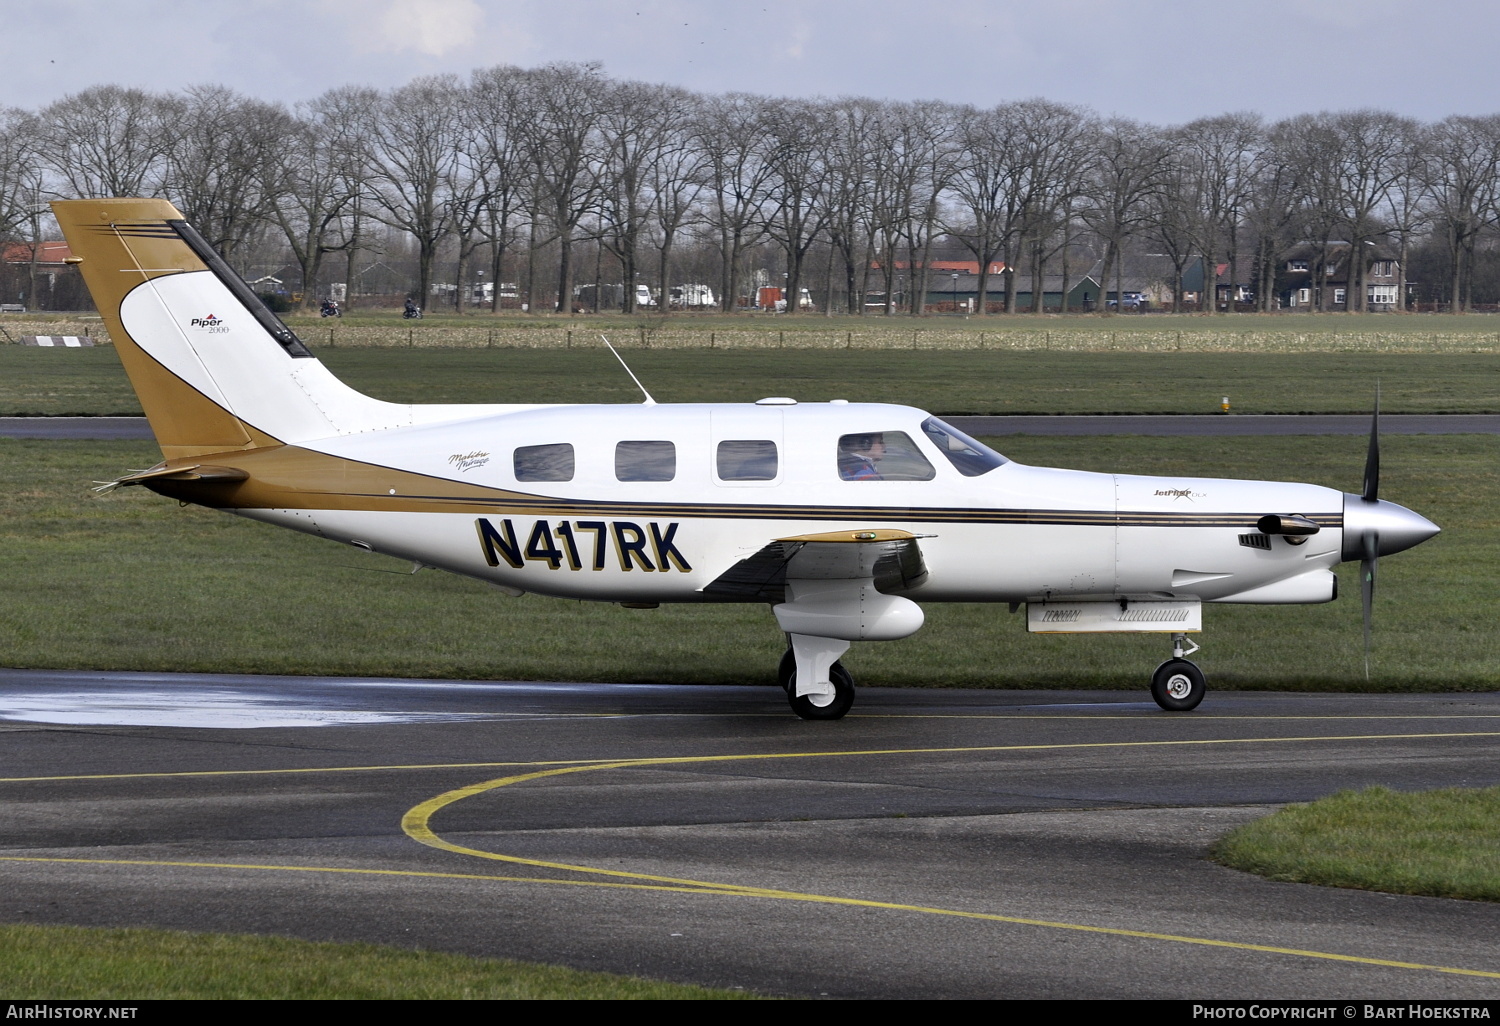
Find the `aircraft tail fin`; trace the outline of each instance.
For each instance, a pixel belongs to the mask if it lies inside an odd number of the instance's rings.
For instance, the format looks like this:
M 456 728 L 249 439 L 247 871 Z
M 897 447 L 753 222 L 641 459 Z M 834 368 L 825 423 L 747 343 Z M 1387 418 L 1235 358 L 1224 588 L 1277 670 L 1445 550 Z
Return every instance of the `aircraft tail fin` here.
M 369 398 L 341 383 L 223 260 L 170 202 L 158 199 L 91 199 L 53 202 L 53 209 L 163 452 L 168 460 L 298 441 L 410 423 L 413 408 Z

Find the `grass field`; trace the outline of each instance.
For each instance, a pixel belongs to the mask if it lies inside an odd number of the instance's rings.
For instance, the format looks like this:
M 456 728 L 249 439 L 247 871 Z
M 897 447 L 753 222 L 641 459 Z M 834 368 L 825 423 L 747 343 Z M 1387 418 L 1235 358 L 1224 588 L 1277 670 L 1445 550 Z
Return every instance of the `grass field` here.
M 783 333 L 805 345 L 847 345 L 852 331 L 856 345 L 901 346 L 916 332 L 919 346 L 949 339 L 973 346 L 1006 338 L 1017 341 L 1052 332 L 1057 338 L 1093 336 L 1089 345 L 1119 345 L 1127 338 L 1176 341 L 1179 332 L 1188 344 L 1204 344 L 1208 339 L 1299 339 L 1340 346 L 1362 338 L 1410 338 L 1418 345 L 1431 344 L 1421 340 L 1467 338 L 1473 345 L 1500 345 L 1500 316 L 1489 314 L 1326 314 L 1292 313 L 1216 315 L 1074 314 L 898 317 L 811 314 L 709 313 L 563 315 L 473 311 L 460 315 L 432 308 L 419 320 L 403 320 L 400 309 L 354 310 L 335 320 L 316 314 L 282 314 L 282 319 L 308 340 L 336 331 L 385 333 L 385 344 L 403 344 L 414 335 L 419 346 L 423 335 L 440 337 L 459 331 L 485 345 L 494 331 L 496 344 L 566 345 L 569 330 L 575 345 L 597 344 L 596 334 L 607 333 L 617 345 L 642 344 L 642 332 L 653 345 L 718 332 L 725 340 L 743 338 L 750 344 L 779 344 Z M 26 315 L 0 315 L 0 329 L 11 334 L 106 334 L 98 314 L 34 312 Z
M 648 611 L 534 597 L 509 600 L 484 584 L 433 571 L 405 577 L 371 570 L 406 570 L 404 565 L 332 543 L 176 503 L 135 488 L 95 496 L 88 484 L 158 459 L 151 444 L 0 440 L 0 545 L 7 557 L 7 585 L 0 593 L 0 662 L 10 666 L 689 683 L 770 683 L 784 641 L 764 606 L 670 606 Z M 1500 558 L 1500 475 L 1496 475 L 1496 440 L 1486 436 L 1393 436 L 1386 439 L 1383 495 L 1430 516 L 1445 532 L 1419 548 L 1381 561 L 1371 690 L 1489 690 L 1500 685 L 1500 592 L 1493 584 Z M 1168 654 L 1162 637 L 1026 635 L 1022 620 L 999 605 L 927 605 L 928 625 L 901 643 L 857 644 L 847 662 L 862 684 L 1019 688 L 1143 688 L 1151 669 Z M 1201 662 L 1213 688 L 1367 690 L 1362 671 L 1360 609 L 1353 565 L 1344 564 L 1343 600 L 1323 606 L 1207 606 Z M 996 444 L 1021 462 L 1096 470 L 1303 480 L 1356 490 L 1364 456 L 1363 438 L 1052 438 L 1013 436 Z
M 753 995 L 547 966 L 359 944 L 316 943 L 286 938 L 196 934 L 144 929 L 103 929 L 24 925 L 0 927 L 0 994 L 13 1001 L 106 999 L 116 1001 L 175 999 L 248 1000 L 323 999 L 385 1000 L 396 999 L 450 1000 L 627 999 L 660 1000 L 744 999 Z
M 1236 413 L 1352 413 L 1369 411 L 1378 380 L 1384 411 L 1397 413 L 1500 412 L 1500 353 L 1260 352 L 1090 352 L 938 350 L 932 351 L 738 350 L 632 350 L 629 363 L 659 402 L 752 401 L 765 395 L 788 395 L 807 401 L 835 398 L 903 403 L 945 414 L 1216 413 L 1227 394 Z M 638 402 L 640 395 L 613 357 L 604 350 L 321 348 L 317 352 L 334 372 L 354 387 L 384 399 L 403 402 Z M 66 350 L 0 345 L 0 415 L 139 415 L 140 407 L 112 347 Z
M 576 349 L 602 348 L 601 335 L 625 350 L 677 349 L 877 352 L 881 351 L 1124 352 L 1189 353 L 1500 353 L 1500 317 L 1431 315 L 1415 316 L 1347 315 L 1126 316 L 1069 315 L 912 318 L 736 315 L 615 315 L 570 317 L 505 314 L 438 315 L 406 322 L 393 312 L 368 312 L 334 320 L 311 317 L 287 317 L 289 324 L 311 345 L 318 348 L 435 348 Z M 101 319 L 58 314 L 45 319 L 0 317 L 0 343 L 30 334 L 87 334 L 104 343 L 109 337 Z
M 1500 901 L 1500 787 L 1403 793 L 1377 787 L 1359 791 L 1345 791 L 1308 804 L 1292 806 L 1235 830 L 1216 844 L 1212 857 L 1223 864 L 1274 879 L 1406 894 Z

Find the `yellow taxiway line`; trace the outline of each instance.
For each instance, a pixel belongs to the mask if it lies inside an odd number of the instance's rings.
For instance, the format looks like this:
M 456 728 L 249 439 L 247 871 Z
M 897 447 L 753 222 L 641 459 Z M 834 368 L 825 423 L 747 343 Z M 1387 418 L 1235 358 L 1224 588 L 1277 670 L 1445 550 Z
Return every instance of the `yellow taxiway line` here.
M 288 872 L 292 873 L 335 874 L 535 884 L 561 886 L 709 894 L 818 903 L 909 912 L 1140 939 L 1154 940 L 1309 958 L 1383 967 L 1500 979 L 1500 972 L 1493 972 L 1293 948 L 1018 917 L 979 912 L 765 889 L 736 888 L 713 885 L 685 886 L 607 881 L 556 880 L 547 878 L 425 871 L 220 862 L 0 856 L 0 862 L 82 864 Z
M 563 775 L 620 769 L 716 763 L 872 756 L 1000 753 L 1195 746 L 1498 737 L 1500 732 L 1442 732 L 1036 744 L 654 757 L 599 761 L 593 760 L 408 764 L 266 770 L 244 770 L 1 778 L 0 783 L 385 771 L 525 767 L 531 771 L 473 784 L 443 793 L 413 807 L 403 816 L 402 829 L 413 839 L 433 848 L 487 860 L 608 878 L 600 881 L 405 870 L 215 862 L 0 856 L 6 862 L 97 864 L 428 878 L 704 894 L 877 909 L 1220 948 L 1383 967 L 1500 979 L 1498 972 L 1201 937 L 1013 916 L 914 904 L 870 900 L 654 875 L 526 858 L 470 848 L 447 841 L 430 828 L 433 815 L 455 802 L 516 784 Z
M 795 753 L 760 753 L 744 755 L 659 757 L 611 760 L 610 765 L 655 765 L 679 762 L 893 755 L 945 754 L 1022 751 L 1290 742 L 1500 737 L 1500 731 L 1351 735 L 1189 739 L 922 748 L 853 750 Z M 286 775 L 536 767 L 597 766 L 601 761 L 596 759 L 396 764 L 258 769 L 176 771 L 0 777 L 0 784 L 113 780 Z M 1035 719 L 1040 717 L 1016 717 L 1020 719 Z M 1379 720 L 1398 717 L 1372 717 Z
M 481 782 L 440 794 L 410 809 L 402 819 L 402 829 L 416 841 L 435 848 L 482 859 L 636 882 L 637 887 L 900 911 L 1104 935 L 1144 939 L 1385 967 L 1500 979 L 1500 972 L 1468 969 L 1286 947 L 1029 918 L 911 904 L 860 899 L 663 876 L 527 858 L 465 847 L 445 840 L 429 824 L 435 813 L 461 800 L 509 786 L 550 777 L 607 770 L 706 763 L 855 756 L 971 753 L 985 751 L 1021 751 L 1151 747 L 1183 745 L 1358 741 L 1460 737 L 1500 737 L 1500 733 L 1359 735 L 1283 738 L 1224 739 L 1186 741 L 1113 742 L 922 749 L 897 749 L 842 752 L 767 753 L 618 760 L 546 769 Z

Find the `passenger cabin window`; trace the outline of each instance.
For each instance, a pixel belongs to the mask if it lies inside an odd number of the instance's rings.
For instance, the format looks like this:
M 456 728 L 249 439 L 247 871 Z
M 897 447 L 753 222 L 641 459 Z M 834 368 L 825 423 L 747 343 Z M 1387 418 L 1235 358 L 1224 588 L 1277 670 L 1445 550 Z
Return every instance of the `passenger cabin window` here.
M 513 458 L 514 474 L 517 482 L 565 482 L 573 480 L 575 469 L 574 447 L 567 443 L 557 443 L 517 447 L 514 451 Z
M 839 438 L 837 463 L 842 480 L 857 481 L 883 480 L 892 481 L 925 481 L 934 478 L 935 470 L 906 433 L 897 430 L 844 435 Z
M 923 423 L 922 430 L 951 464 L 965 477 L 977 477 L 1008 462 L 1005 457 L 935 417 L 930 417 Z
M 771 481 L 778 475 L 778 451 L 774 440 L 745 440 L 724 440 L 718 444 L 716 456 L 717 476 L 724 481 Z
M 671 481 L 675 476 L 675 444 L 669 441 L 622 441 L 617 444 L 615 455 L 615 472 L 617 480 L 624 482 L 649 481 Z

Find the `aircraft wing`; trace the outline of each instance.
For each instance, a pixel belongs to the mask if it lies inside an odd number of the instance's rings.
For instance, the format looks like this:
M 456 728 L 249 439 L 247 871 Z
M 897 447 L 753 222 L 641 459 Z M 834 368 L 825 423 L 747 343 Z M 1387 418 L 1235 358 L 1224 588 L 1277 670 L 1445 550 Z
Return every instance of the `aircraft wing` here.
M 741 560 L 702 589 L 705 594 L 778 603 L 785 601 L 786 580 L 873 580 L 877 590 L 883 593 L 904 591 L 917 587 L 926 579 L 927 571 L 918 542 L 919 536 L 900 530 L 874 529 L 804 535 L 774 540 L 750 556 Z

